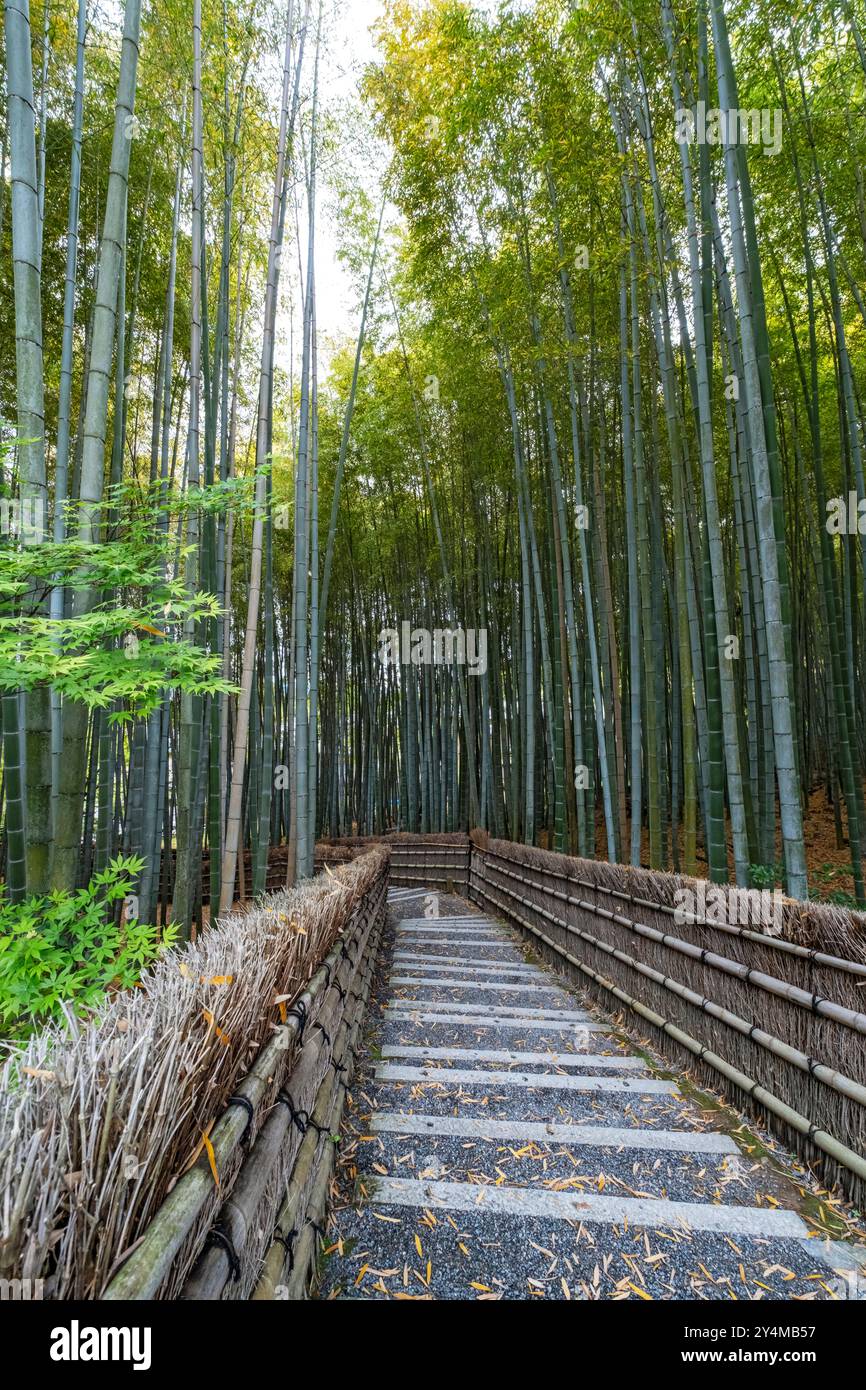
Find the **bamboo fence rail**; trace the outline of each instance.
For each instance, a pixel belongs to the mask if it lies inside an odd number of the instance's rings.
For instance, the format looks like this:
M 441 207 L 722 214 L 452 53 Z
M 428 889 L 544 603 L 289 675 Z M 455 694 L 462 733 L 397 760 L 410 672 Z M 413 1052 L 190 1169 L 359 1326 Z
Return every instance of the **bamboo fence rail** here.
M 266 1179 L 280 1158 L 280 1145 L 290 1124 L 299 1128 L 318 1069 L 330 1063 L 330 1028 L 335 1028 L 334 1011 L 343 1007 L 351 991 L 355 968 L 374 923 L 382 920 L 387 882 L 387 851 L 373 850 L 378 872 L 345 918 L 331 950 L 289 1012 L 289 1016 L 259 1054 L 247 1077 L 238 1087 L 210 1135 L 217 1175 L 253 1132 L 256 1136 L 247 1156 L 236 1166 L 231 1185 L 224 1181 L 215 1189 L 213 1167 L 205 1155 L 180 1179 L 103 1295 L 108 1301 L 177 1296 L 184 1287 L 191 1264 L 199 1254 L 187 1297 L 216 1297 L 230 1274 L 235 1281 L 241 1278 L 241 1256 L 247 1264 L 256 1258 L 251 1248 Z M 206 1229 L 202 1229 L 201 1212 L 207 1210 Z M 222 1212 L 215 1225 L 211 1222 L 217 1207 Z
M 364 1011 L 383 920 L 383 895 L 377 900 L 370 899 L 352 935 L 343 940 L 326 1000 L 299 1049 L 290 1075 L 285 1078 L 275 1103 L 251 1147 L 202 1252 L 180 1295 L 189 1300 L 248 1297 L 262 1265 L 263 1253 L 272 1247 L 279 1194 L 293 1181 L 300 1154 L 308 1135 L 312 1135 L 314 1152 L 333 1151 L 332 1135 L 339 1130 L 340 1116 L 335 1107 L 325 1112 L 323 1098 L 334 1096 L 334 1083 L 347 1074 Z M 283 1256 L 289 1255 L 296 1229 L 292 1226 L 280 1231 Z
M 866 962 L 850 960 L 762 932 L 755 932 L 732 923 L 711 920 L 706 917 L 680 912 L 680 916 L 686 925 L 703 927 L 754 942 L 785 954 L 795 955 L 821 965 L 825 965 L 866 978 Z M 546 868 L 544 872 L 546 877 L 573 884 L 584 889 L 661 914 L 673 917 L 678 914 L 678 907 L 612 888 L 586 878 L 577 878 Z
M 866 924 L 860 914 L 829 906 L 784 900 L 779 936 L 688 913 L 674 936 L 669 929 L 677 888 L 696 888 L 696 881 L 603 862 L 582 860 L 476 835 L 469 898 L 527 930 L 556 963 L 574 968 L 591 995 L 609 1005 L 611 994 L 660 1031 L 662 1049 L 676 1066 L 694 1067 L 702 1077 L 740 1101 L 742 1092 L 771 1127 L 811 1162 L 822 1161 L 825 1185 L 839 1182 L 860 1206 L 866 1198 L 866 1017 L 863 1012 L 862 978 L 866 964 Z M 629 916 L 611 909 L 611 900 L 643 909 Z M 762 901 L 753 893 L 751 903 L 756 916 Z
M 389 852 L 383 844 L 327 874 L 219 921 L 188 948 L 167 953 L 134 991 L 115 997 L 86 1024 L 69 1014 L 66 1028 L 49 1029 L 5 1056 L 0 1083 L 0 1274 L 43 1279 L 50 1298 L 173 1297 L 178 1293 L 241 1166 L 245 1140 L 256 1140 L 285 1076 L 291 1073 L 324 1003 L 332 1009 L 348 975 L 345 942 L 384 911 Z
M 352 1077 L 358 1039 L 371 988 L 379 941 L 378 934 L 368 954 L 357 1008 L 350 1026 L 344 1021 L 345 1034 L 342 1049 L 338 1049 L 339 1064 L 321 1082 L 312 1113 L 283 1196 L 270 1245 L 262 1262 L 258 1280 L 251 1296 L 255 1301 L 276 1298 L 281 1287 L 285 1299 L 303 1298 L 308 1291 L 315 1249 L 315 1239 L 324 1217 L 330 1180 L 334 1167 L 336 1149 L 328 1137 L 339 1130 L 347 1089 Z
M 455 832 L 423 835 L 396 832 L 380 837 L 356 837 L 320 842 L 316 847 L 316 852 L 325 862 L 329 852 L 355 852 L 376 843 L 386 842 L 391 848 L 390 882 L 395 886 L 419 886 L 459 894 L 468 893 L 471 849 L 471 842 L 468 834 Z

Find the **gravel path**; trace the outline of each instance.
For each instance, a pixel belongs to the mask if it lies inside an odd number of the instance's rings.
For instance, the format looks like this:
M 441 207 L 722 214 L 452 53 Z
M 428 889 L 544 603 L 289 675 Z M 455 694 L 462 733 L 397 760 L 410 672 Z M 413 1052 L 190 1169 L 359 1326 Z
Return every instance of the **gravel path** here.
M 365 1044 L 347 1104 L 335 1190 L 320 1271 L 318 1297 L 368 1299 L 826 1299 L 845 1296 L 845 1266 L 862 1258 L 863 1246 L 823 1240 L 808 1213 L 803 1165 L 775 1151 L 771 1163 L 747 1128 L 730 1124 L 731 1113 L 706 1107 L 635 1047 L 561 978 L 533 959 L 518 934 L 455 898 L 396 890 L 389 894 L 391 930 L 380 962 Z

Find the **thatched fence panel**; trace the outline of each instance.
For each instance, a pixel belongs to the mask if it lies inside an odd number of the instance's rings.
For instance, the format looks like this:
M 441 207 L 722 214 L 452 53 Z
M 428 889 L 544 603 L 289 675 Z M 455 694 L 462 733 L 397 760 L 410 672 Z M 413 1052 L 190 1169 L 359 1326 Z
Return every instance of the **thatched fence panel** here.
M 468 894 L 471 847 L 470 836 L 460 832 L 421 834 L 393 832 L 381 837 L 349 837 L 319 842 L 316 846 L 317 861 L 331 862 L 331 855 L 356 853 L 376 843 L 388 843 L 391 854 L 390 883 L 396 887 L 426 887 L 443 892 L 464 895 Z
M 116 996 L 85 1024 L 70 1014 L 66 1026 L 46 1030 L 5 1056 L 0 1079 L 0 1275 L 43 1279 L 50 1298 L 169 1297 L 178 1294 L 238 1177 L 246 1154 L 263 1137 L 279 1091 L 296 1074 L 304 1089 L 293 1101 L 299 1111 L 312 1101 L 332 1055 L 327 1039 L 338 1038 L 342 1005 L 357 1005 L 356 971 L 373 932 L 384 916 L 389 850 L 380 844 L 358 858 L 249 910 L 222 918 L 187 948 L 166 953 L 135 990 Z
M 861 1206 L 866 1200 L 866 925 L 861 915 L 829 906 L 783 900 L 778 924 L 760 924 L 765 900 L 752 893 L 739 905 L 755 909 L 745 925 L 677 911 L 683 888 L 702 900 L 697 881 L 598 861 L 586 861 L 477 835 L 471 868 L 470 899 L 523 928 L 543 953 L 608 1009 L 615 998 L 657 1029 L 658 1046 L 676 1068 L 690 1069 L 742 1106 L 743 1101 L 809 1161 L 822 1160 L 825 1184 L 840 1183 Z

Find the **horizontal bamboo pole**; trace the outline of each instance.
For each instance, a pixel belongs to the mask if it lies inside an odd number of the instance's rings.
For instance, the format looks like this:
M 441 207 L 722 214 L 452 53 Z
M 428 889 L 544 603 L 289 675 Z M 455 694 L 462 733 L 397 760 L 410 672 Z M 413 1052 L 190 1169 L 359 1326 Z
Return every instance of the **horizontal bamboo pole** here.
M 686 1049 L 796 1131 L 809 1139 L 820 1149 L 860 1179 L 866 1179 L 866 1158 L 852 1150 L 828 1133 L 814 1126 L 811 1121 L 744 1073 L 671 1022 L 604 977 L 523 918 L 507 905 L 499 902 L 482 888 L 476 886 L 475 891 L 487 901 L 511 918 L 589 978 Z
M 410 871 L 430 874 L 428 873 L 436 872 L 452 876 L 464 874 L 468 871 L 468 857 L 461 862 L 451 864 L 447 863 L 413 862 L 397 860 L 393 862 L 391 870 L 392 879 L 396 876 L 406 876 Z
M 436 862 L 440 860 L 447 860 L 449 856 L 464 860 L 468 859 L 471 854 L 471 848 L 468 846 L 448 847 L 437 845 L 426 850 L 415 847 L 409 848 L 395 847 L 391 849 L 392 862 L 403 863 L 411 862 L 405 857 L 421 854 L 422 858 L 416 861 L 412 861 L 416 866 L 420 866 L 430 861 L 431 856 L 435 853 L 437 857 Z
M 426 846 L 391 846 L 392 862 L 403 863 L 411 862 L 418 865 L 422 865 L 432 862 L 463 862 L 471 856 L 472 851 L 470 845 L 450 846 L 435 844 Z
M 644 924 L 557 890 L 540 888 L 541 892 L 623 927 L 632 933 L 646 938 L 722 972 L 740 979 L 802 1008 L 825 1017 L 862 1035 L 866 1035 L 866 1015 L 824 998 L 816 994 L 708 950 L 695 943 L 659 931 Z M 525 884 L 526 875 L 500 868 L 493 870 Z
M 304 1198 L 311 1184 L 316 1182 L 316 1175 L 324 1151 L 334 1146 L 322 1141 L 317 1129 L 310 1127 L 296 1156 L 295 1163 L 276 1222 L 274 1239 L 265 1255 L 258 1283 L 251 1296 L 254 1301 L 274 1299 L 277 1285 L 281 1284 L 290 1248 L 293 1269 L 298 1257 L 292 1242 L 297 1239 L 298 1218 Z M 324 1079 L 313 1113 L 313 1119 L 334 1133 L 339 1129 L 348 1085 L 354 1070 L 358 1040 L 370 994 L 380 938 L 378 934 L 370 953 L 357 1007 L 341 1060 L 349 1059 L 346 1071 Z
M 214 1195 L 215 1183 L 207 1156 L 202 1154 L 194 1165 L 183 1174 L 161 1205 L 138 1243 L 100 1297 L 107 1301 L 147 1300 L 154 1298 L 174 1259 L 208 1199 Z M 276 1079 L 281 1081 L 296 1045 L 300 1024 L 297 1015 L 290 1015 L 286 1023 L 277 1027 L 272 1038 L 262 1049 L 247 1075 L 235 1088 L 235 1095 L 248 1101 L 255 1114 L 271 1090 Z M 218 1173 L 223 1172 L 247 1128 L 248 1114 L 245 1106 L 233 1104 L 228 1106 L 209 1136 Z M 293 1006 L 305 1015 L 308 1025 L 314 1022 L 312 1010 L 321 1000 L 337 967 L 345 939 L 345 928 L 338 936 L 331 950 Z M 368 894 L 376 891 L 380 884 L 376 883 L 367 890 Z
M 729 923 L 719 923 L 691 914 L 683 914 L 688 925 L 701 927 L 740 937 L 781 952 L 809 960 L 815 964 L 866 977 L 866 964 L 825 953 L 809 947 L 761 932 L 757 932 Z M 673 916 L 679 911 L 671 905 L 636 896 L 574 875 L 565 874 L 544 865 L 532 865 L 533 872 L 541 874 L 666 915 Z M 488 850 L 486 855 L 526 869 L 526 865 L 495 850 Z M 737 888 L 738 892 L 750 891 Z

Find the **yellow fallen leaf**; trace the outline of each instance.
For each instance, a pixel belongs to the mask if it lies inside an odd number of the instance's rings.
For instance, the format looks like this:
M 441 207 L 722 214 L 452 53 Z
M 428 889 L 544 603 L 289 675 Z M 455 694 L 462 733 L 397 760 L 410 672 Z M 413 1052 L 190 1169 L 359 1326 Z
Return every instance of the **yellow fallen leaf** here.
M 202 1137 L 217 1190 L 220 1188 L 220 1180 L 217 1168 L 215 1154 L 208 1132 L 204 1131 Z
M 229 1044 L 230 1038 L 216 1023 L 213 1013 L 206 1008 L 202 1008 L 202 1012 L 210 1027 L 212 1027 L 221 1043 L 225 1046 Z
M 630 1281 L 626 1280 L 627 1286 L 641 1298 L 647 1301 L 653 1301 L 652 1295 Z

